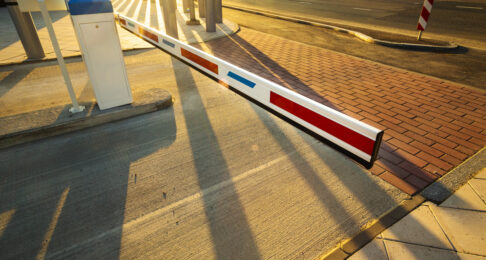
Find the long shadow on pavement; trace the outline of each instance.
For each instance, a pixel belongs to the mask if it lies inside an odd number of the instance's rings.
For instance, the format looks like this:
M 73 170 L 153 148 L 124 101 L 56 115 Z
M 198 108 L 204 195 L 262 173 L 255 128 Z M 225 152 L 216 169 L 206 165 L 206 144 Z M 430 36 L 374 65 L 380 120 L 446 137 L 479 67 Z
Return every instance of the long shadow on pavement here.
M 25 69 L 17 69 L 12 71 L 5 77 L 0 81 L 0 97 L 1 97 L 7 93 L 28 75 L 33 69 L 31 68 L 27 68 Z
M 174 66 L 176 79 L 180 96 L 185 121 L 187 126 L 188 134 L 193 153 L 194 163 L 198 176 L 197 176 L 200 189 L 202 191 L 216 184 L 227 180 L 231 178 L 228 167 L 221 150 L 213 130 L 204 105 L 190 70 L 187 66 L 181 66 L 177 68 Z M 224 189 L 228 191 L 223 202 L 216 196 L 210 196 L 210 194 L 203 193 L 202 199 L 204 203 L 204 209 L 209 225 L 211 235 L 217 259 L 259 259 L 259 251 L 254 240 L 254 237 L 251 231 L 243 208 L 237 194 L 235 186 L 232 182 Z M 195 152 L 202 147 L 205 147 L 206 154 L 202 155 Z M 178 63 L 173 57 L 172 64 Z M 228 218 L 221 218 L 221 216 L 232 216 Z
M 81 131 L 35 142 L 16 146 L 0 151 L 0 214 L 4 212 L 13 212 L 12 217 L 0 227 L 0 259 L 65 258 L 80 257 L 87 258 L 119 259 L 120 255 L 122 228 L 125 216 L 128 182 L 137 177 L 129 175 L 131 163 L 149 155 L 162 148 L 170 145 L 175 139 L 175 121 L 172 107 L 168 113 L 154 113 L 93 128 L 88 131 Z

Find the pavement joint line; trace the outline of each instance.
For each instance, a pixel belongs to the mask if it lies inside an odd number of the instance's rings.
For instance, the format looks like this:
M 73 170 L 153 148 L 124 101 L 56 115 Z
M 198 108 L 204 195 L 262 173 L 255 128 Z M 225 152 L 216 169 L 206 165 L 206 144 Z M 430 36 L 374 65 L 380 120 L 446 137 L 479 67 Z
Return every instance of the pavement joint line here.
M 399 205 L 385 213 L 377 219 L 364 226 L 362 230 L 352 237 L 339 243 L 336 247 L 316 259 L 324 260 L 345 259 L 355 253 L 370 242 L 377 236 L 417 208 L 427 202 L 432 202 L 437 205 L 443 202 L 459 188 L 466 184 L 472 178 L 482 169 L 486 166 L 486 147 L 485 147 L 450 171 L 441 178 L 431 184 L 421 192 L 401 202 Z M 428 195 L 438 187 L 445 189 L 446 195 L 443 194 L 438 198 Z M 443 182 L 447 182 L 445 185 Z
M 458 252 L 458 250 L 454 248 L 454 249 L 447 248 L 434 246 L 432 245 L 427 245 L 416 243 L 405 241 L 403 241 L 396 239 L 382 238 L 382 240 L 390 241 L 393 242 L 397 242 L 399 243 L 412 245 L 425 247 L 437 249 L 441 250 L 445 250 L 453 252 Z M 450 239 L 446 236 L 449 242 L 450 242 Z M 451 244 L 452 246 L 452 243 Z
M 449 44 L 444 46 L 438 45 L 420 44 L 397 42 L 395 42 L 377 39 L 360 32 L 340 27 L 322 23 L 286 16 L 271 13 L 271 12 L 260 10 L 256 10 L 225 4 L 224 3 L 223 7 L 244 12 L 246 12 L 287 21 L 319 27 L 333 30 L 338 32 L 345 33 L 349 34 L 367 43 L 376 44 L 388 47 L 400 48 L 404 49 L 424 51 L 448 51 L 453 50 L 459 47 L 459 45 L 449 42 L 446 43 Z

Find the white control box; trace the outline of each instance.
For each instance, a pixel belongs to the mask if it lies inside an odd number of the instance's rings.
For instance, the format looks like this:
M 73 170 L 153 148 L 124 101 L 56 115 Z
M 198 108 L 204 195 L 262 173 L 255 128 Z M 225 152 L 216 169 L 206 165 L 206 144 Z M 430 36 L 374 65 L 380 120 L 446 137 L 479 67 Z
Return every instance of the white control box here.
M 98 105 L 101 110 L 132 103 L 133 99 L 127 76 L 126 70 L 121 47 L 114 19 L 113 13 L 104 12 L 106 13 L 95 13 L 74 15 L 71 13 L 72 20 L 83 57 L 96 98 Z

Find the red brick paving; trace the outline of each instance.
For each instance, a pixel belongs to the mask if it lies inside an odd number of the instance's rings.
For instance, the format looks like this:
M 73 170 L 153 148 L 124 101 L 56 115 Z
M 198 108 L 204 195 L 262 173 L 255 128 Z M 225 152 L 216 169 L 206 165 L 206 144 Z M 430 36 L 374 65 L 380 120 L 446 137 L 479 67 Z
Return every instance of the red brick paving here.
M 243 29 L 237 34 L 206 43 L 216 56 L 279 84 L 385 131 L 384 140 L 381 147 L 378 160 L 370 171 L 409 194 L 414 194 L 452 169 L 486 145 L 486 94 L 454 83 L 365 60 L 247 29 Z

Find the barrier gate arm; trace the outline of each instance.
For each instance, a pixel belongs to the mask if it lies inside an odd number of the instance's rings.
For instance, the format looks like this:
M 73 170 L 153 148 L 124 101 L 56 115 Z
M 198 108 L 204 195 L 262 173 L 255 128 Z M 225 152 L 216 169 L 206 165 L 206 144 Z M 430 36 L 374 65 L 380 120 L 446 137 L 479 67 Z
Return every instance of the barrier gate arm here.
M 195 48 L 123 15 L 117 14 L 121 26 L 126 29 L 208 75 L 230 86 L 230 88 L 239 94 L 245 96 L 254 102 L 318 138 L 331 143 L 356 159 L 366 167 L 371 168 L 377 157 L 383 134 L 383 131 L 364 123 L 288 89 Z

